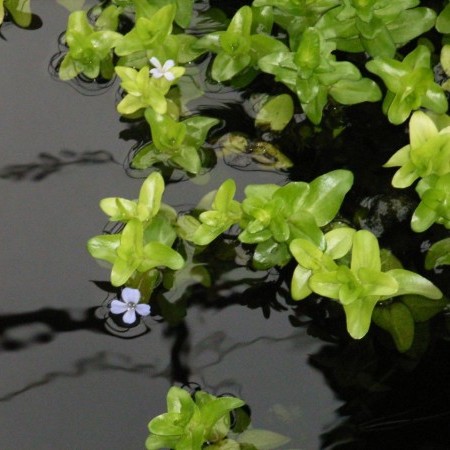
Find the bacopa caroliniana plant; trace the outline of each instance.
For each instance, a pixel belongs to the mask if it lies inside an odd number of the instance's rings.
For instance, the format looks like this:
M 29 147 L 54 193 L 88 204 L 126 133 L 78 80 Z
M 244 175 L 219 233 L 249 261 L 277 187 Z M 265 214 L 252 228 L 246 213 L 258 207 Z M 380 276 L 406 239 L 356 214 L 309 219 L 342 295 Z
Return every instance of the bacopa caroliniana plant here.
M 203 10 L 192 14 L 194 2 L 162 1 L 155 4 L 142 0 L 114 0 L 103 5 L 101 13 L 92 21 L 82 12 L 70 16 L 66 38 L 68 52 L 61 66 L 62 78 L 82 75 L 89 78 L 119 76 L 123 95 L 116 109 L 129 120 L 145 120 L 151 131 L 151 141 L 144 144 L 133 157 L 132 166 L 139 169 L 168 166 L 194 175 L 202 173 L 202 148 L 218 119 L 197 115 L 187 116 L 186 99 L 180 86 L 199 56 L 209 56 L 208 80 L 242 88 L 250 85 L 259 74 L 265 79 L 275 76 L 277 95 L 271 107 L 262 108 L 262 122 L 278 133 L 287 128 L 292 118 L 302 113 L 318 128 L 330 105 L 347 105 L 381 100 L 380 78 L 387 89 L 382 108 L 391 124 L 401 124 L 411 115 L 412 145 L 397 152 L 385 165 L 402 167 L 394 177 L 394 187 L 407 187 L 419 179 L 416 187 L 420 200 L 412 220 L 413 230 L 423 231 L 436 222 L 448 227 L 448 167 L 446 127 L 441 119 L 432 127 L 417 109 L 424 108 L 438 114 L 446 112 L 448 106 L 444 91 L 435 80 L 431 64 L 433 53 L 427 45 L 417 45 L 406 55 L 402 47 L 437 24 L 438 31 L 446 32 L 446 9 L 440 14 L 414 0 L 393 3 L 386 0 L 356 1 L 324 0 L 299 2 L 295 0 L 254 0 L 251 5 L 239 6 L 227 16 L 223 13 L 205 17 L 208 25 L 202 28 Z M 179 249 L 185 245 L 208 246 L 223 233 L 250 249 L 253 266 L 258 269 L 286 266 L 294 256 L 298 263 L 292 286 L 292 296 L 299 299 L 311 293 L 332 299 L 343 305 L 350 334 L 356 338 L 364 337 L 372 318 L 393 335 L 399 349 L 406 349 L 408 340 L 400 341 L 394 330 L 399 322 L 386 320 L 386 311 L 395 310 L 391 317 L 401 317 L 410 295 L 436 300 L 442 293 L 424 278 L 400 268 L 384 267 L 377 240 L 369 231 L 337 228 L 333 222 L 352 183 L 352 173 L 342 169 L 318 176 L 312 183 L 290 182 L 284 186 L 250 185 L 245 190 L 245 199 L 241 202 L 234 199 L 236 187 L 233 180 L 228 180 L 203 199 L 196 211 L 179 217 L 173 209 L 160 203 L 163 187 L 162 177 L 155 172 L 145 182 L 138 201 L 115 198 L 102 202 L 102 209 L 123 227 L 118 234 L 98 236 L 88 243 L 92 256 L 112 263 L 111 281 L 113 285 L 143 289 L 147 301 L 165 273 L 185 270 L 186 262 Z M 446 264 L 445 243 L 435 245 L 427 264 Z M 363 260 L 364 252 L 374 252 L 373 259 Z M 376 311 L 381 305 L 385 308 L 380 316 Z M 118 26 L 123 17 L 127 26 Z M 279 113 L 288 104 L 286 115 Z
M 138 200 L 132 200 L 116 197 L 103 199 L 100 205 L 103 211 L 109 216 L 111 221 L 123 223 L 124 226 L 120 233 L 102 235 L 91 238 L 88 243 L 88 250 L 94 258 L 106 261 L 112 265 L 110 280 L 113 286 L 127 285 L 141 290 L 143 296 L 147 299 L 160 280 L 158 268 L 165 267 L 175 270 L 183 268 L 184 258 L 172 247 L 177 237 L 174 226 L 176 217 L 175 211 L 170 207 L 161 203 L 161 199 L 164 191 L 164 182 L 162 176 L 157 172 L 153 172 L 142 185 Z
M 250 422 L 250 417 L 243 411 L 244 401 L 236 397 L 228 396 L 217 397 L 202 390 L 196 390 L 192 395 L 184 389 L 172 385 L 167 394 L 167 412 L 153 418 L 148 425 L 150 433 L 145 445 L 147 450 L 156 450 L 164 448 L 170 448 L 174 450 L 194 450 L 198 449 L 217 450 L 255 450 L 264 449 L 269 450 L 276 449 L 290 441 L 290 439 L 277 433 L 260 429 L 253 429 L 245 430 Z M 244 418 L 231 423 L 231 414 Z
M 310 241 L 303 239 L 296 239 L 291 242 L 290 249 L 298 264 L 294 272 L 291 290 L 294 300 L 301 300 L 313 292 L 319 295 L 339 301 L 345 312 L 348 332 L 354 339 L 360 339 L 368 332 L 375 306 L 379 303 L 397 296 L 413 294 L 436 300 L 443 298 L 440 290 L 430 282 L 416 273 L 399 268 L 383 270 L 381 257 L 377 238 L 370 232 L 366 230 L 355 231 L 349 228 L 336 228 L 325 235 L 326 244 L 323 251 Z M 346 255 L 351 254 L 349 262 Z
M 245 188 L 245 199 L 240 203 L 233 199 L 236 187 L 233 180 L 228 180 L 219 187 L 210 205 L 211 209 L 201 212 L 198 218 L 191 217 L 182 217 L 178 224 L 186 229 L 185 233 L 186 239 L 198 245 L 206 245 L 235 224 L 239 226 L 238 240 L 242 243 L 255 245 L 253 256 L 253 265 L 259 269 L 266 269 L 276 266 L 284 266 L 291 260 L 292 256 L 289 251 L 289 244 L 294 238 L 305 237 L 320 246 L 324 240 L 321 228 L 330 223 L 335 217 L 346 194 L 352 185 L 353 179 L 351 172 L 342 170 L 336 170 L 318 177 L 310 183 L 300 182 L 291 182 L 282 187 L 273 184 L 249 185 Z
M 75 11 L 70 14 L 68 21 L 67 29 L 64 38 L 69 50 L 63 59 L 59 68 L 59 75 L 62 80 L 68 80 L 82 74 L 89 78 L 95 79 L 100 76 L 106 79 L 111 79 L 114 73 L 113 56 L 112 50 L 122 36 L 115 31 L 118 23 L 118 17 L 120 10 L 112 5 L 104 9 L 93 25 L 89 22 L 85 11 Z

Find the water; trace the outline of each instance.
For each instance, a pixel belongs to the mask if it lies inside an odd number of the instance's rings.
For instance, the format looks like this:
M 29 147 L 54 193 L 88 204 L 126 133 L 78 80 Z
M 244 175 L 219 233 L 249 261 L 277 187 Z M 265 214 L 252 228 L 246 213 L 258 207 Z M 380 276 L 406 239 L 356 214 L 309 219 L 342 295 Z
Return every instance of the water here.
M 122 165 L 133 143 L 122 138 L 129 128 L 116 114 L 117 84 L 97 95 L 83 95 L 67 83 L 57 82 L 49 72 L 49 64 L 58 49 L 58 38 L 65 28 L 68 12 L 53 1 L 35 2 L 32 11 L 42 19 L 42 27 L 32 31 L 2 25 L 0 87 L 1 211 L 0 256 L 2 299 L 0 306 L 0 446 L 2 450 L 94 449 L 98 450 L 143 449 L 150 418 L 165 411 L 165 394 L 174 382 L 193 381 L 212 394 L 232 393 L 246 400 L 251 407 L 253 426 L 283 433 L 293 439 L 288 448 L 311 450 L 322 448 L 375 448 L 381 435 L 384 448 L 434 448 L 448 443 L 440 425 L 449 397 L 438 361 L 448 356 L 447 346 L 439 341 L 423 364 L 387 349 L 380 357 L 379 346 L 370 340 L 355 343 L 343 338 L 342 323 L 328 312 L 325 319 L 310 320 L 316 314 L 307 301 L 298 307 L 278 298 L 279 304 L 269 304 L 257 280 L 249 293 L 246 285 L 232 285 L 239 276 L 256 277 L 251 271 L 225 273 L 209 291 L 194 291 L 186 321 L 174 328 L 151 317 L 147 322 L 151 331 L 133 339 L 121 339 L 106 331 L 98 309 L 108 296 L 92 282 L 105 280 L 109 274 L 86 253 L 86 240 L 102 231 L 107 220 L 97 205 L 101 198 L 118 195 L 134 199 L 141 182 L 127 175 Z M 370 161 L 357 156 L 360 150 L 378 146 L 368 136 L 379 132 L 369 119 L 361 135 L 349 127 L 346 137 L 357 143 L 351 149 L 342 144 L 332 148 L 316 139 L 311 145 L 318 149 L 313 159 L 309 148 L 301 148 L 302 165 L 290 175 L 306 180 L 339 166 L 358 171 L 355 193 L 350 194 L 347 210 L 382 204 L 367 198 L 393 193 L 386 188 L 390 174 L 380 168 L 389 149 L 400 147 L 406 136 L 398 135 Z M 194 206 L 201 196 L 232 175 L 237 181 L 241 197 L 244 183 L 286 182 L 286 175 L 263 170 L 252 172 L 218 164 L 205 186 L 188 181 L 167 186 L 164 201 L 182 210 Z M 380 238 L 396 246 L 403 257 L 418 256 L 404 243 L 404 224 L 395 224 Z M 242 99 L 216 96 L 233 114 Z M 359 212 L 361 224 L 377 228 L 382 218 L 371 219 Z M 211 96 L 202 108 L 213 107 Z M 413 439 L 415 427 L 424 432 Z M 440 435 L 428 426 L 435 423 Z M 329 324 L 337 333 L 326 331 Z

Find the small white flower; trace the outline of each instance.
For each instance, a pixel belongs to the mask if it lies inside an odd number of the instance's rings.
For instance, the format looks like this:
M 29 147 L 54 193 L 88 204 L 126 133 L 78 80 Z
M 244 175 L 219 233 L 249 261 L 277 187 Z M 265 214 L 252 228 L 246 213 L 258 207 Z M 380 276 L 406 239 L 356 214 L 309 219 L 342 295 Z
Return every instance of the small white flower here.
M 164 77 L 168 81 L 172 81 L 175 79 L 175 75 L 170 71 L 175 65 L 174 61 L 170 59 L 165 62 L 162 66 L 160 62 L 155 56 L 150 59 L 150 63 L 155 67 L 152 69 L 150 69 L 150 74 L 155 78 L 159 78 Z
M 148 304 L 138 304 L 141 296 L 138 289 L 128 288 L 124 288 L 122 291 L 122 300 L 116 299 L 112 300 L 110 307 L 111 313 L 116 314 L 123 314 L 123 322 L 127 324 L 132 324 L 137 321 L 136 313 L 140 316 L 145 316 L 149 315 L 151 309 Z

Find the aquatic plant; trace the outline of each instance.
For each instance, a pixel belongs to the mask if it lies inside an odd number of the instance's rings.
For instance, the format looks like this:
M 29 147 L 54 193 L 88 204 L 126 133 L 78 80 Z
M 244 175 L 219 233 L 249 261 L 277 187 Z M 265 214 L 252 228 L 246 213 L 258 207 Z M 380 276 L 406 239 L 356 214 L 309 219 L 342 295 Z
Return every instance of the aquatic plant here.
M 356 231 L 344 228 L 339 228 L 330 232 L 327 237 L 326 252 L 322 251 L 309 241 L 302 239 L 296 239 L 291 242 L 290 249 L 298 264 L 293 276 L 291 291 L 294 299 L 299 300 L 304 298 L 312 292 L 325 297 L 339 301 L 343 306 L 346 318 L 348 332 L 354 339 L 359 339 L 365 336 L 369 329 L 374 308 L 379 303 L 397 296 L 414 294 L 433 299 L 442 299 L 442 293 L 437 287 L 420 275 L 400 268 L 394 268 L 387 271 L 383 270 L 379 246 L 376 237 L 370 232 L 366 230 Z M 351 251 L 350 261 L 341 260 Z
M 267 9 L 261 14 L 255 14 L 258 9 L 243 5 L 234 15 L 225 31 L 218 31 L 204 36 L 195 43 L 196 48 L 215 53 L 216 55 L 212 64 L 211 75 L 215 81 L 223 82 L 231 79 L 246 69 L 255 71 L 249 78 L 250 80 L 256 75 L 255 68 L 263 57 L 268 54 L 282 52 L 287 52 L 287 48 L 283 43 L 268 35 L 271 30 L 271 10 Z
M 119 9 L 112 5 L 103 10 L 93 26 L 89 21 L 85 11 L 74 11 L 69 16 L 67 28 L 65 35 L 65 42 L 68 47 L 68 52 L 64 57 L 59 68 L 59 77 L 63 80 L 68 80 L 82 74 L 89 78 L 96 79 L 99 75 L 105 79 L 110 79 L 114 74 L 113 55 L 112 50 L 122 37 L 116 30 L 118 21 Z
M 431 46 L 411 44 L 412 50 L 402 57 L 402 47 L 436 25 L 438 32 L 447 33 L 448 8 L 438 11 L 420 6 L 417 0 L 407 0 L 393 4 L 384 0 L 363 1 L 255 0 L 249 5 L 230 7 L 230 18 L 221 11 L 212 18 L 200 10 L 193 11 L 195 2 L 165 0 L 152 4 L 142 0 L 113 0 L 96 9 L 92 20 L 81 10 L 70 15 L 66 37 L 68 51 L 60 67 L 60 78 L 67 79 L 76 76 L 111 78 L 115 73 L 120 79 L 123 96 L 116 109 L 128 120 L 146 120 L 152 137 L 134 153 L 131 164 L 134 169 L 165 168 L 181 170 L 192 176 L 203 173 L 205 161 L 203 150 L 211 129 L 220 122 L 217 118 L 189 113 L 186 83 L 197 58 L 209 53 L 209 68 L 194 95 L 198 98 L 209 81 L 241 89 L 273 76 L 277 82 L 274 95 L 260 94 L 264 100 L 256 113 L 255 124 L 282 136 L 303 113 L 315 127 L 312 132 L 317 132 L 333 106 L 379 101 L 383 94 L 371 74 L 381 78 L 387 89 L 382 108 L 391 124 L 401 124 L 411 115 L 409 144 L 395 153 L 384 167 L 400 167 L 393 178 L 393 186 L 406 189 L 419 179 L 416 188 L 420 201 L 412 216 L 412 229 L 420 233 L 436 223 L 449 227 L 449 188 L 448 119 L 444 114 L 448 106 L 443 88 L 434 80 Z M 311 182 L 291 181 L 282 186 L 271 184 L 247 185 L 243 201 L 235 200 L 236 184 L 231 178 L 205 196 L 194 210 L 180 215 L 160 201 L 165 187 L 161 174 L 154 172 L 144 182 L 138 200 L 111 198 L 102 200 L 101 207 L 121 227 L 117 233 L 94 237 L 87 245 L 92 256 L 110 263 L 112 285 L 139 288 L 146 302 L 161 283 L 164 289 L 174 288 L 196 268 L 195 255 L 221 239 L 230 239 L 244 248 L 254 269 L 286 268 L 293 257 L 298 262 L 292 276 L 291 293 L 295 300 L 314 294 L 335 300 L 343 306 L 350 335 L 358 339 L 366 335 L 372 319 L 392 335 L 399 350 L 404 351 L 411 343 L 412 327 L 398 327 L 399 322 L 414 323 L 419 316 L 412 303 L 430 304 L 430 312 L 442 309 L 440 290 L 419 274 L 387 264 L 374 234 L 343 225 L 337 219 L 344 198 L 354 182 L 352 172 L 338 169 L 319 176 Z M 430 250 L 427 267 L 446 264 L 445 239 Z M 192 31 L 205 14 L 209 26 Z M 292 160 L 282 155 L 287 164 L 273 167 L 291 168 Z M 249 141 L 244 137 L 239 145 L 246 153 Z
M 435 25 L 436 14 L 432 9 L 417 6 L 421 3 L 417 0 L 408 0 L 396 2 L 391 2 L 387 0 L 343 0 L 334 8 L 328 10 L 317 21 L 316 26 L 323 31 L 326 38 L 335 41 L 339 50 L 350 52 L 366 52 L 373 57 L 394 57 L 397 47 L 401 46 L 431 29 Z
M 191 174 L 197 174 L 201 171 L 202 165 L 201 157 L 199 152 L 205 141 L 210 128 L 219 123 L 218 119 L 211 118 L 203 116 L 193 116 L 179 122 L 173 119 L 168 115 L 162 115 L 148 107 L 145 112 L 145 118 L 152 131 L 152 142 L 143 146 L 139 150 L 134 156 L 132 162 L 132 167 L 139 169 L 144 169 L 152 166 L 158 163 L 167 163 L 175 167 L 180 168 Z
M 218 450 L 222 449 L 237 450 L 256 450 L 261 449 L 272 450 L 290 442 L 289 438 L 267 430 L 257 429 L 247 429 L 250 423 L 250 418 L 242 407 L 246 405 L 244 401 L 236 397 L 228 396 L 221 396 L 217 397 L 202 390 L 198 389 L 191 394 L 184 389 L 172 385 L 167 394 L 167 412 L 155 417 L 149 422 L 148 427 L 150 434 L 145 443 L 147 450 L 156 450 L 164 448 L 170 448 L 174 450 L 190 450 L 199 449 Z M 236 419 L 232 425 L 231 421 L 231 413 Z
M 337 213 L 345 195 L 350 188 L 353 180 L 352 174 L 348 171 L 337 170 L 318 177 L 310 183 L 300 182 L 291 182 L 282 187 L 273 184 L 249 185 L 245 188 L 245 198 L 241 204 L 234 200 L 235 184 L 229 179 L 220 186 L 212 201 L 210 210 L 203 211 L 198 217 L 199 223 L 191 216 L 188 223 L 190 231 L 185 233 L 188 239 L 198 245 L 206 245 L 235 224 L 239 225 L 240 232 L 237 239 L 242 243 L 256 245 L 253 255 L 253 263 L 256 268 L 261 269 L 286 265 L 292 257 L 289 251 L 289 244 L 294 238 L 303 237 L 321 246 L 323 234 L 320 228 L 331 222 Z M 186 217 L 179 223 L 182 227 L 186 222 Z
M 196 391 L 192 397 L 186 390 L 174 386 L 169 389 L 167 396 L 167 412 L 152 419 L 148 426 L 150 434 L 146 441 L 146 450 L 155 450 L 167 447 L 177 450 L 188 449 L 200 449 L 206 443 L 213 445 L 226 437 L 230 430 L 230 412 L 244 405 L 244 401 L 235 397 L 216 397 L 203 391 Z
M 434 74 L 430 64 L 431 54 L 429 48 L 423 45 L 419 45 L 400 62 L 392 58 L 379 56 L 366 64 L 367 69 L 381 78 L 385 84 L 388 90 L 383 102 L 383 112 L 387 115 L 390 122 L 394 124 L 402 124 L 413 111 L 423 107 L 441 115 L 447 111 L 448 105 L 444 90 L 434 81 Z
M 381 99 L 381 92 L 375 82 L 362 76 L 359 70 L 352 63 L 345 61 L 337 61 L 332 52 L 337 47 L 333 41 L 326 41 L 318 29 L 311 27 L 303 31 L 297 50 L 293 52 L 279 50 L 261 58 L 257 63 L 262 71 L 275 75 L 275 80 L 283 83 L 297 94 L 303 110 L 311 121 L 316 124 L 321 122 L 323 109 L 327 103 L 329 95 L 340 103 L 348 105 L 369 101 L 374 102 Z
M 88 243 L 88 250 L 94 258 L 106 261 L 112 265 L 111 274 L 111 283 L 115 286 L 122 286 L 134 275 L 130 286 L 139 287 L 141 278 L 147 276 L 151 281 L 145 292 L 146 298 L 158 283 L 158 278 L 152 270 L 159 267 L 167 267 L 174 270 L 182 268 L 184 264 L 184 258 L 172 247 L 177 237 L 174 227 L 176 215 L 173 209 L 161 203 L 161 199 L 164 189 L 164 182 L 162 176 L 157 172 L 153 172 L 144 183 L 137 202 L 119 198 L 112 198 L 104 199 L 101 203 L 102 209 L 110 216 L 110 220 L 126 223 L 121 232 L 116 234 L 102 235 L 91 238 Z

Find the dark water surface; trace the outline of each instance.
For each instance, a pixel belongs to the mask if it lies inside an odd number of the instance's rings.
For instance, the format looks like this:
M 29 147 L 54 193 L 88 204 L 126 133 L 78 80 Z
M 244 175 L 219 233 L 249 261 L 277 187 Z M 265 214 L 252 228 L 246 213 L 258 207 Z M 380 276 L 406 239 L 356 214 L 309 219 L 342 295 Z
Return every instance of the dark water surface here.
M 127 176 L 122 165 L 131 144 L 119 138 L 119 133 L 126 128 L 115 111 L 117 85 L 99 96 L 82 95 L 66 83 L 56 81 L 49 75 L 48 66 L 58 47 L 58 37 L 65 28 L 68 12 L 51 0 L 33 2 L 33 11 L 44 23 L 38 30 L 25 30 L 6 24 L 2 25 L 0 85 L 0 145 L 2 178 L 0 184 L 2 226 L 0 236 L 1 289 L 0 318 L 0 446 L 2 450 L 39 449 L 140 449 L 144 447 L 148 420 L 165 411 L 165 394 L 178 375 L 180 363 L 190 375 L 189 379 L 212 393 L 230 392 L 242 397 L 251 405 L 254 427 L 264 427 L 291 436 L 295 448 L 318 449 L 321 430 L 333 421 L 334 411 L 340 404 L 326 385 L 322 374 L 307 363 L 308 355 L 315 352 L 322 343 L 307 336 L 305 330 L 290 326 L 287 311 L 273 311 L 268 321 L 260 311 L 238 306 L 220 308 L 190 308 L 184 330 L 167 333 L 167 326 L 150 319 L 151 333 L 129 340 L 117 338 L 105 332 L 102 322 L 95 318 L 95 309 L 107 296 L 89 280 L 106 280 L 108 271 L 98 266 L 85 249 L 87 239 L 101 232 L 107 220 L 98 207 L 99 199 L 109 196 L 135 197 L 141 182 Z M 211 190 L 231 174 L 218 168 L 207 188 L 188 183 L 167 187 L 165 202 L 175 206 L 195 204 L 204 192 Z M 254 177 L 255 182 L 283 181 L 283 177 L 259 171 Z M 240 172 L 232 175 L 244 181 L 249 173 Z
M 124 139 L 131 132 L 115 110 L 118 83 L 100 93 L 80 91 L 52 77 L 49 65 L 58 50 L 58 38 L 65 28 L 68 12 L 53 0 L 36 0 L 32 11 L 42 19 L 42 28 L 27 31 L 6 23 L 1 27 L 0 112 L 0 209 L 2 220 L 0 236 L 1 293 L 0 320 L 0 450 L 103 450 L 144 449 L 148 420 L 165 411 L 165 396 L 171 384 L 192 381 L 213 394 L 231 393 L 241 397 L 251 406 L 253 426 L 284 434 L 293 440 L 282 449 L 449 449 L 450 353 L 447 341 L 430 337 L 426 328 L 418 330 L 431 347 L 422 359 L 397 354 L 388 338 L 377 330 L 359 342 L 350 341 L 342 327 L 342 320 L 325 306 L 305 301 L 298 307 L 273 294 L 273 302 L 266 302 L 271 284 L 258 285 L 256 273 L 241 268 L 224 273 L 210 290 L 194 291 L 185 321 L 173 328 L 154 317 L 146 321 L 152 332 L 132 339 L 121 339 L 106 331 L 100 308 L 108 295 L 91 281 L 106 281 L 109 273 L 87 254 L 86 241 L 103 230 L 107 220 L 97 205 L 102 198 L 112 196 L 135 198 L 142 182 L 127 175 L 123 165 L 133 141 Z M 322 133 L 303 149 L 294 138 L 289 145 L 300 147 L 300 164 L 290 174 L 293 179 L 309 179 L 340 166 L 355 171 L 355 184 L 342 211 L 359 226 L 371 229 L 413 271 L 423 263 L 422 241 L 445 236 L 437 226 L 425 237 L 412 234 L 408 223 L 415 199 L 414 191 L 398 193 L 389 187 L 392 173 L 380 167 L 408 138 L 403 131 L 385 126 L 385 118 L 366 117 L 363 107 L 349 111 L 346 131 L 330 145 Z M 210 175 L 200 180 L 167 185 L 164 201 L 182 211 L 193 207 L 204 193 L 216 188 L 226 178 L 235 177 L 240 195 L 246 183 L 285 183 L 287 175 L 264 170 L 256 171 L 237 170 L 219 162 Z M 240 98 L 216 94 L 203 101 L 198 110 L 214 108 L 214 102 L 223 102 L 223 115 L 232 119 Z M 428 274 L 448 296 L 450 280 L 448 270 L 440 274 Z M 253 278 L 254 289 L 248 293 L 244 284 L 235 283 L 240 277 Z

